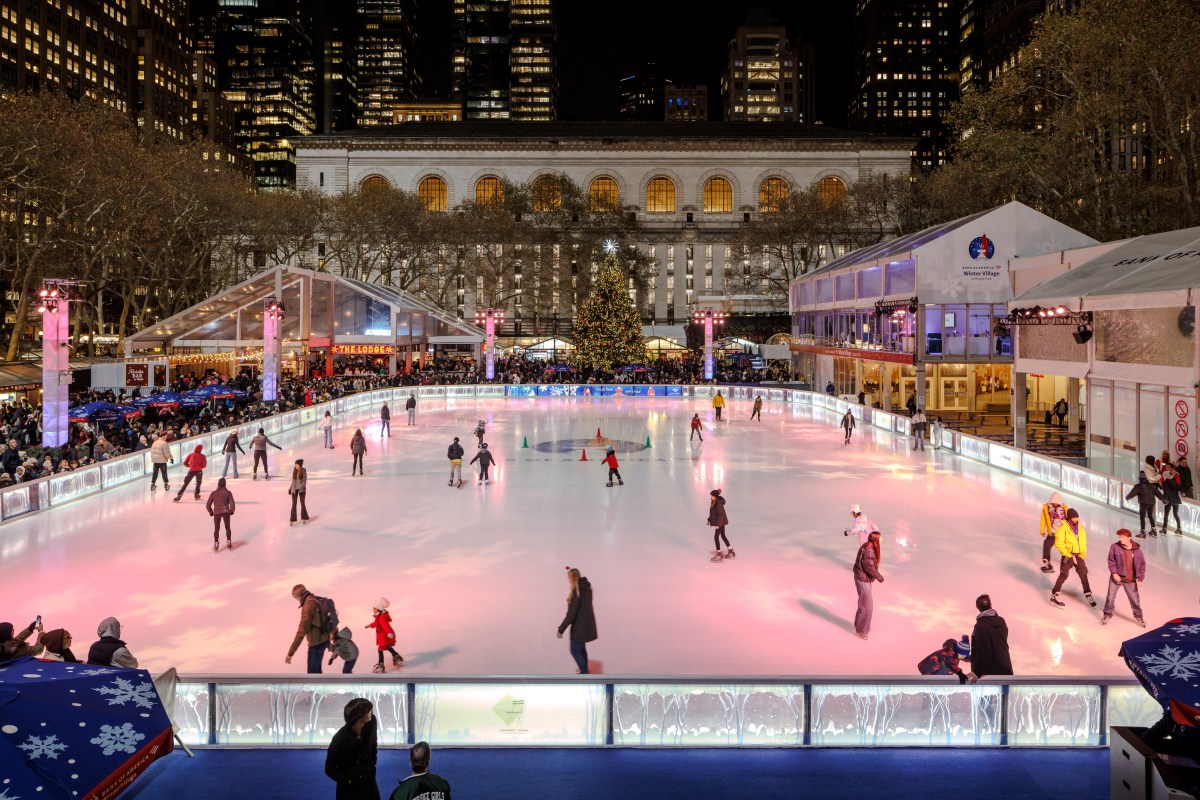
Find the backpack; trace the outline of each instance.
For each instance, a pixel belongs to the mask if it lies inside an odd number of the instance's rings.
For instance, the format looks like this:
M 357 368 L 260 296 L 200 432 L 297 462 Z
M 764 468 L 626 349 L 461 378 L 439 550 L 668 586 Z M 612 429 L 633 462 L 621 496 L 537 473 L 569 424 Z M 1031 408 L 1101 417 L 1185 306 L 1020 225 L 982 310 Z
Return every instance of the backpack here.
M 313 597 L 317 604 L 320 618 L 320 629 L 322 634 L 326 637 L 331 633 L 336 632 L 339 628 L 339 618 L 335 603 L 333 599 L 314 595 Z

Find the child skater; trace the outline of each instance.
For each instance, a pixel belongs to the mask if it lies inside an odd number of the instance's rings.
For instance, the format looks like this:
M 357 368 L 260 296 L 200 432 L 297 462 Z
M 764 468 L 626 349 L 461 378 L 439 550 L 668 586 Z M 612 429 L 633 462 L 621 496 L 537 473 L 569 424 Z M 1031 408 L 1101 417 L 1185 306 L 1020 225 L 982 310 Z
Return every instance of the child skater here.
M 399 667 L 404 660 L 394 647 L 396 639 L 395 633 L 391 623 L 391 617 L 387 610 L 390 604 L 387 598 L 381 596 L 373 607 L 374 621 L 365 628 L 375 628 L 378 653 L 378 661 L 373 669 L 374 673 L 385 673 L 384 650 L 391 652 L 393 665 Z
M 352 640 L 352 632 L 347 626 L 335 632 L 330 632 L 329 652 L 331 653 L 328 663 L 331 667 L 337 657 L 342 658 L 344 662 L 342 672 L 344 674 L 351 674 L 359 655 L 358 647 Z
M 619 472 L 619 468 L 618 461 L 613 446 L 609 445 L 607 448 L 606 457 L 601 462 L 609 467 L 607 486 L 612 487 L 614 475 L 621 486 L 623 484 L 623 480 Z

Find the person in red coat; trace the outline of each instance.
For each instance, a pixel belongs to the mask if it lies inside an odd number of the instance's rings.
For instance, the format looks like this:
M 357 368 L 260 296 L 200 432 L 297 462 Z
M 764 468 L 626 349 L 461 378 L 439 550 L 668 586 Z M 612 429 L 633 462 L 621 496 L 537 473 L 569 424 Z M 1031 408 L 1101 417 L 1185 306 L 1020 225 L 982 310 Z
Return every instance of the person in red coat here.
M 207 464 L 206 458 L 203 453 L 203 446 L 198 444 L 193 452 L 184 459 L 184 464 L 189 469 L 182 486 L 174 499 L 178 503 L 191 481 L 195 478 L 195 499 L 200 500 L 202 473 Z
M 623 480 L 619 472 L 619 467 L 617 458 L 614 449 L 611 445 L 607 447 L 606 457 L 601 462 L 609 467 L 607 486 L 612 487 L 614 475 L 621 486 L 623 484 Z
M 373 669 L 374 673 L 385 673 L 384 654 L 385 650 L 391 653 L 394 666 L 400 666 L 404 660 L 395 648 L 396 637 L 389 612 L 387 610 L 390 604 L 388 598 L 380 597 L 373 607 L 374 621 L 365 627 L 376 629 L 376 638 L 378 653 L 378 662 Z

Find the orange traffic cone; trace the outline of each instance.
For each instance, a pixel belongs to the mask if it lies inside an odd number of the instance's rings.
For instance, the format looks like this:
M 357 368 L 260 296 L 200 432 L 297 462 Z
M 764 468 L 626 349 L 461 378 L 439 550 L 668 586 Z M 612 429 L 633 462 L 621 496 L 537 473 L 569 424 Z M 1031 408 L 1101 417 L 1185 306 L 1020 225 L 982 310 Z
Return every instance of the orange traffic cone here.
M 596 439 L 598 440 L 602 439 L 601 431 L 599 426 L 598 426 L 596 434 Z
M 581 461 L 587 461 L 588 459 L 586 453 L 586 448 L 584 448 L 582 452 Z

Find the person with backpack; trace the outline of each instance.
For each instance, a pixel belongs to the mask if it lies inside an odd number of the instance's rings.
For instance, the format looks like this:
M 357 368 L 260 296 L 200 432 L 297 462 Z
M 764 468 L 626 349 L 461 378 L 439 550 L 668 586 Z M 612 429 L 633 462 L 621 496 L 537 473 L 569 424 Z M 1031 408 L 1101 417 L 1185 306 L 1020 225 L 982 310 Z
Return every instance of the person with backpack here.
M 246 454 L 240 444 L 238 433 L 235 429 L 228 435 L 223 446 L 223 452 L 225 456 L 225 463 L 221 478 L 226 478 L 228 471 L 232 464 L 235 479 L 239 478 L 237 463 L 237 453 Z
M 373 622 L 364 627 L 368 629 L 374 628 L 376 632 L 376 641 L 378 653 L 378 662 L 373 668 L 373 673 L 380 674 L 385 673 L 384 651 L 391 653 L 393 665 L 398 667 L 403 664 L 404 658 L 395 650 L 396 636 L 388 609 L 391 602 L 386 598 L 381 596 L 373 607 Z
M 332 600 L 318 597 L 308 590 L 304 584 L 297 584 L 292 591 L 291 596 L 299 602 L 300 614 L 299 625 L 293 641 L 284 662 L 290 664 L 301 643 L 307 641 L 308 646 L 307 659 L 307 673 L 312 674 L 322 674 L 322 659 L 329 645 L 329 636 L 339 628 L 336 608 Z
M 184 459 L 184 464 L 189 470 L 181 487 L 174 499 L 178 503 L 194 478 L 195 480 L 195 499 L 200 500 L 202 475 L 207 463 L 206 458 L 203 454 L 203 445 L 197 444 L 193 452 Z
M 920 661 L 917 666 L 918 672 L 922 675 L 948 675 L 953 674 L 957 676 L 961 685 L 967 683 L 967 674 L 960 668 L 956 640 L 951 638 L 944 641 L 941 649 L 930 654 Z

